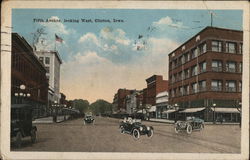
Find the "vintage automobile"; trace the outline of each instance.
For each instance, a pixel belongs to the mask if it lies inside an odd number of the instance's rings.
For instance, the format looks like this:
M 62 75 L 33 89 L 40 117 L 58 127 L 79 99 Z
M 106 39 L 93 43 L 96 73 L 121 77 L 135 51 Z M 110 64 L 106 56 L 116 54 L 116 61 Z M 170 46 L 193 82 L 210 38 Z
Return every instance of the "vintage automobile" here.
M 35 143 L 37 137 L 36 136 L 37 129 L 35 125 L 34 127 L 32 124 L 33 117 L 32 119 L 32 106 L 27 104 L 12 104 L 11 107 L 11 141 L 16 147 L 20 148 L 22 144 L 22 138 L 30 136 L 31 138 L 31 142 L 34 143 Z
M 175 124 L 175 132 L 178 133 L 181 131 L 185 131 L 189 134 L 191 134 L 193 130 L 194 131 L 200 131 L 204 129 L 204 120 L 201 119 L 196 117 L 187 117 L 187 120 L 185 121 L 177 121 Z
M 120 132 L 122 133 L 126 133 L 132 135 L 135 140 L 138 140 L 140 137 L 140 135 L 147 135 L 150 139 L 153 136 L 154 130 L 152 126 L 147 126 L 142 124 L 141 122 L 131 118 L 126 119 L 125 117 L 124 119 L 120 124 L 119 129 L 120 127 Z
M 84 122 L 83 120 L 84 124 L 84 125 L 89 124 L 93 124 L 94 125 L 95 120 L 93 116 L 91 115 L 86 115 L 84 118 Z

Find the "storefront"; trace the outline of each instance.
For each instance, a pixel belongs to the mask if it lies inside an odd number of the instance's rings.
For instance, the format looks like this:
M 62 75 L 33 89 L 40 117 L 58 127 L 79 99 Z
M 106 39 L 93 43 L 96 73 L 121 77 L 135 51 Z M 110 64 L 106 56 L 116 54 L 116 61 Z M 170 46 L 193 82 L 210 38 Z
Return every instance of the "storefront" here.
M 241 117 L 240 114 L 239 110 L 236 108 L 222 108 L 214 107 L 216 108 L 211 108 L 214 113 L 215 118 L 216 122 L 240 122 Z

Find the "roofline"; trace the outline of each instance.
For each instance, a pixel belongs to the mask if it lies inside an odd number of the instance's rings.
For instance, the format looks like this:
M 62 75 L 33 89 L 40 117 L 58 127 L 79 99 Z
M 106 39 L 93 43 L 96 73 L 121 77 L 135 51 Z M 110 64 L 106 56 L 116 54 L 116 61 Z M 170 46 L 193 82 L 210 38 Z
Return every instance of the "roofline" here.
M 226 31 L 224 30 L 229 31 L 240 32 L 244 32 L 241 30 L 237 30 L 225 28 L 214 27 L 208 26 L 206 27 L 193 36 L 183 43 L 178 47 L 174 50 L 167 55 L 169 55 L 176 51 L 188 42 L 201 33 L 208 29 L 213 29 L 222 30 Z
M 62 60 L 60 56 L 58 51 L 56 50 L 38 50 L 35 52 L 40 53 L 45 52 L 50 53 L 54 53 L 59 61 L 60 64 L 62 64 Z

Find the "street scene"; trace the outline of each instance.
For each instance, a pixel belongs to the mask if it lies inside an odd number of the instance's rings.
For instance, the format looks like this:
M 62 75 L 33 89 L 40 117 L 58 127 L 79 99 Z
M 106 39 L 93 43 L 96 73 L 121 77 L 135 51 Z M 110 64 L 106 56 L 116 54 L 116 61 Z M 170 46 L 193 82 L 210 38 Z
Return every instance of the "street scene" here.
M 211 10 L 207 9 L 202 10 L 112 9 L 60 9 L 56 10 L 48 9 L 13 9 L 12 14 L 13 27 L 5 27 L 11 35 L 11 46 L 4 49 L 11 53 L 11 79 L 10 150 L 14 152 L 25 151 L 72 152 L 139 152 L 172 153 L 241 153 L 242 101 L 243 46 L 242 10 Z
M 83 125 L 83 119 L 78 119 L 57 123 L 46 124 L 42 123 L 36 124 L 39 131 L 37 134 L 37 143 L 31 144 L 29 139 L 24 140 L 23 148 L 14 148 L 14 151 L 40 151 L 71 152 L 162 152 L 175 153 L 173 152 L 182 153 L 240 153 L 240 130 L 238 125 L 206 125 L 203 131 L 194 132 L 190 135 L 183 132 L 176 134 L 174 130 L 174 125 L 169 123 L 163 123 L 143 121 L 143 124 L 149 125 L 154 127 L 154 134 L 152 138 L 148 138 L 147 136 L 141 136 L 139 140 L 134 140 L 132 136 L 128 134 L 121 134 L 119 128 L 119 122 L 122 120 L 106 117 L 96 117 L 96 121 L 95 124 Z

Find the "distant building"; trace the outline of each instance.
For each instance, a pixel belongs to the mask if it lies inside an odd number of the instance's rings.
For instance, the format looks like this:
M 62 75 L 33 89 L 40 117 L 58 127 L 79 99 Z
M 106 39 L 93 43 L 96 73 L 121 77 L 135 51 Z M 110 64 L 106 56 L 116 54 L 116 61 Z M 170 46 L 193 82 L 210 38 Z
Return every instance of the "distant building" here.
M 138 102 L 137 97 L 139 96 L 137 96 L 139 93 L 140 92 L 136 90 L 132 90 L 129 95 L 127 95 L 125 100 L 126 102 L 126 111 L 128 114 L 132 114 L 136 113 L 138 106 Z
M 48 98 L 48 82 L 46 76 L 46 72 L 45 67 L 38 59 L 33 52 L 32 48 L 25 39 L 16 33 L 12 33 L 12 39 L 11 62 L 11 103 L 14 104 L 25 103 L 29 104 L 33 106 L 33 112 L 35 117 L 42 116 L 46 114 L 46 110 Z M 26 88 L 21 89 L 20 85 L 24 85 Z
M 48 93 L 49 105 L 50 106 L 56 101 L 58 104 L 60 101 L 60 66 L 62 63 L 62 61 L 58 52 L 56 51 L 35 51 L 36 56 L 39 58 L 40 62 L 42 62 L 45 66 L 47 79 L 49 79 L 49 89 Z
M 242 64 L 243 32 L 235 30 L 212 27 L 207 27 L 201 31 L 180 46 L 169 54 L 169 103 L 173 106 L 177 107 L 181 109 L 180 113 L 185 116 L 198 116 L 208 121 L 215 121 L 222 116 L 227 121 L 240 121 L 240 116 L 237 107 L 239 107 L 241 101 L 242 83 Z
M 156 118 L 169 119 L 169 113 L 166 111 L 169 111 L 170 108 L 168 104 L 168 91 L 164 91 L 159 93 L 156 95 Z
M 126 111 L 126 96 L 130 94 L 131 92 L 131 90 L 125 89 L 118 89 L 118 90 L 114 97 L 113 102 L 113 106 L 115 106 L 117 110 L 117 112 L 121 112 L 125 113 Z

